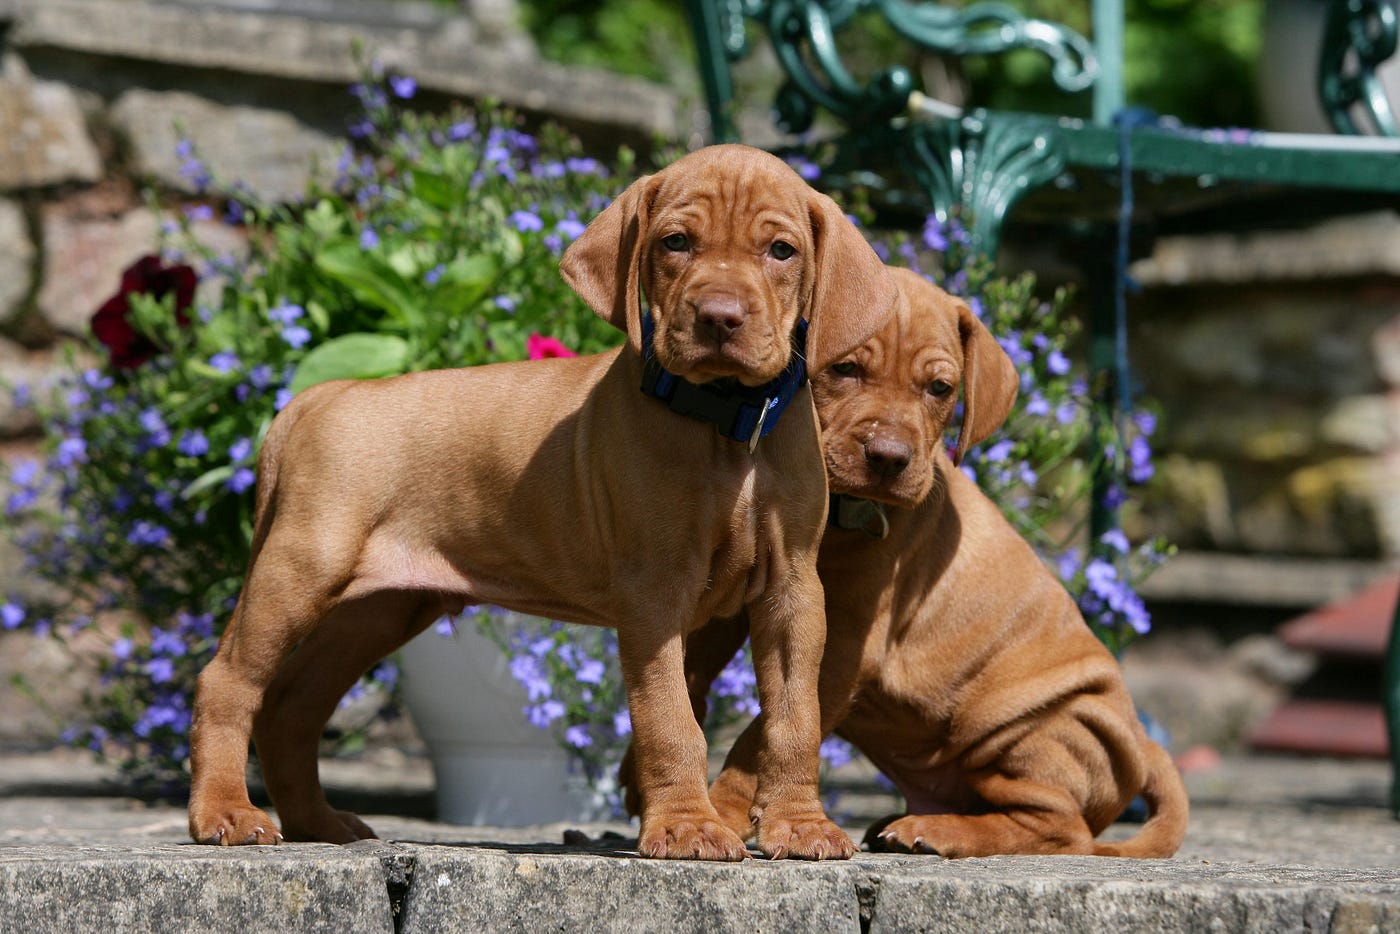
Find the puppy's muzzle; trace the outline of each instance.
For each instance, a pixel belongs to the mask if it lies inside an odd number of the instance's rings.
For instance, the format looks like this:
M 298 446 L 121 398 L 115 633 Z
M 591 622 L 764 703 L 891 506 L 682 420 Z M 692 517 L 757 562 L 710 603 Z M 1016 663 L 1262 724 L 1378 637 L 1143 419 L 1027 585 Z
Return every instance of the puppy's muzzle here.
M 748 318 L 747 303 L 732 294 L 718 294 L 700 297 L 693 302 L 697 330 L 705 342 L 719 348 L 734 338 Z
M 910 444 L 892 435 L 875 434 L 863 444 L 864 456 L 869 470 L 883 481 L 888 481 L 900 475 L 909 465 L 913 457 L 913 449 Z

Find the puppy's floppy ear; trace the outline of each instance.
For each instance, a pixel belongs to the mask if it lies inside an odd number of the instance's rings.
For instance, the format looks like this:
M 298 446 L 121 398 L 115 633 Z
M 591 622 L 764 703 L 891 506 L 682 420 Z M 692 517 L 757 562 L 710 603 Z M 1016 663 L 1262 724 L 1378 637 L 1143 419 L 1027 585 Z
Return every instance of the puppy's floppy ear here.
M 815 253 L 809 302 L 809 330 L 806 353 L 809 371 L 820 371 L 869 339 L 883 327 L 895 310 L 898 293 L 895 283 L 882 262 L 855 226 L 829 197 L 813 190 L 808 204 L 815 243 Z
M 657 176 L 644 176 L 635 181 L 592 221 L 583 232 L 566 250 L 560 262 L 560 272 L 567 284 L 601 317 L 626 334 L 633 349 L 640 354 L 642 342 L 639 293 L 639 276 L 651 198 Z
M 1012 361 L 990 332 L 965 303 L 958 302 L 958 322 L 963 351 L 964 414 L 954 457 L 955 465 L 960 463 L 968 450 L 988 437 L 1001 426 L 1010 413 L 1019 389 L 1019 376 Z

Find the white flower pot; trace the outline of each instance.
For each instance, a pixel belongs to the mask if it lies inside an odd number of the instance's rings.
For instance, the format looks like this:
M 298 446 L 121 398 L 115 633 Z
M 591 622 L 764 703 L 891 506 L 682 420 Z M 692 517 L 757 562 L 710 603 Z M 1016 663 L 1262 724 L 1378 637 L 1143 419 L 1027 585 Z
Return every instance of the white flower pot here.
M 451 824 L 515 827 L 555 822 L 605 820 L 606 810 L 581 775 L 570 774 L 569 758 L 550 731 L 531 726 L 521 712 L 529 700 L 523 687 L 510 675 L 508 659 L 471 621 L 459 624 L 457 633 L 444 636 L 431 627 L 400 650 L 404 698 L 409 711 L 429 749 L 435 774 L 438 819 Z

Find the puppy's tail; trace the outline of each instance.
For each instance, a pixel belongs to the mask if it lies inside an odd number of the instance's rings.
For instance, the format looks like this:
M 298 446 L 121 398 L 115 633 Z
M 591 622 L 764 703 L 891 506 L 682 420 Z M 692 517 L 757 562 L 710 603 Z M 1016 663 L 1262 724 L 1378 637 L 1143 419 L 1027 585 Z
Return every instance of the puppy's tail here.
M 1148 760 L 1148 777 L 1141 793 L 1147 804 L 1149 816 L 1139 832 L 1128 840 L 1117 842 L 1095 842 L 1094 855 L 1140 858 L 1162 858 L 1172 856 L 1181 845 L 1187 828 L 1189 804 L 1184 784 L 1176 767 L 1166 750 L 1154 741 L 1144 738 L 1144 747 Z

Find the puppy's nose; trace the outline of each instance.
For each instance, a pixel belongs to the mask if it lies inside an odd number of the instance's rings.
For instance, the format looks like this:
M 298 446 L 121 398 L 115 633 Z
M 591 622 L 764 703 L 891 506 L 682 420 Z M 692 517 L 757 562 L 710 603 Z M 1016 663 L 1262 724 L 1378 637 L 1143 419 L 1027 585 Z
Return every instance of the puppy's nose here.
M 898 439 L 883 435 L 877 435 L 868 440 L 864 446 L 865 457 L 870 469 L 883 479 L 888 480 L 897 476 L 907 468 L 912 458 L 913 451 L 910 445 Z
M 696 304 L 696 317 L 700 327 L 714 339 L 721 343 L 730 338 L 743 324 L 746 318 L 746 311 L 744 305 L 737 297 L 730 295 L 718 295 L 701 298 Z

